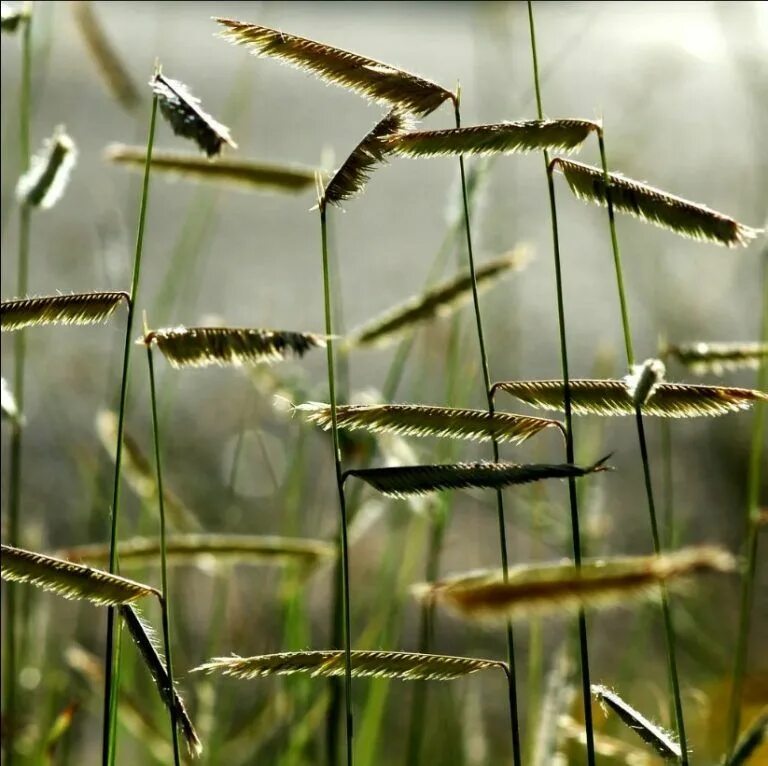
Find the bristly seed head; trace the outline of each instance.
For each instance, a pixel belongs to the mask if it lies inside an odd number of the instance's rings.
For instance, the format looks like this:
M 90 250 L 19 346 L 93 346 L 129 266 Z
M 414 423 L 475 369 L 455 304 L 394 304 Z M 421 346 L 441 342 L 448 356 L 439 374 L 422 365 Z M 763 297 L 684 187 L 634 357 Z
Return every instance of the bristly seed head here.
M 663 362 L 658 359 L 646 359 L 641 365 L 634 365 L 630 374 L 624 377 L 635 406 L 642 407 L 653 394 L 658 387 L 664 380 L 666 370 Z
M 175 134 L 192 139 L 210 157 L 220 154 L 222 145 L 226 143 L 233 148 L 237 148 L 237 144 L 232 139 L 228 128 L 214 119 L 200 107 L 200 100 L 192 95 L 187 86 L 179 81 L 164 77 L 159 71 L 149 83 L 157 97 L 162 114 L 171 126 Z
M 22 204 L 43 209 L 49 209 L 60 199 L 67 185 L 71 171 L 75 164 L 77 156 L 76 146 L 61 124 L 55 130 L 52 136 L 44 142 L 42 149 L 32 158 L 29 169 L 18 181 L 16 189 L 16 197 Z

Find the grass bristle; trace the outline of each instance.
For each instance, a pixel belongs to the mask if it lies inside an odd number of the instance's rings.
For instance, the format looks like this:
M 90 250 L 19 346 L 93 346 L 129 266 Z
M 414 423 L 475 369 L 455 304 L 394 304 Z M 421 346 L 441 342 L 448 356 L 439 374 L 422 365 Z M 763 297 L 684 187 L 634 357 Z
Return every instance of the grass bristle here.
M 392 433 L 407 436 L 431 436 L 483 441 L 488 441 L 494 438 L 500 443 L 519 444 L 548 427 L 564 428 L 558 421 L 497 412 L 492 415 L 486 410 L 461 409 L 410 404 L 385 404 L 381 405 L 341 405 L 337 407 L 337 421 L 339 429 L 354 430 L 364 430 L 370 433 Z M 332 423 L 331 407 L 323 403 L 311 402 L 295 406 L 296 410 L 304 414 L 307 420 L 318 425 L 325 430 L 330 430 Z
M 53 557 L 3 544 L 1 566 L 2 578 L 10 582 L 28 583 L 69 599 L 84 599 L 98 605 L 112 606 L 129 603 L 143 597 L 151 595 L 160 596 L 159 592 L 152 587 L 103 571 Z
M 679 762 L 681 757 L 681 751 L 679 743 L 667 732 L 657 725 L 651 722 L 622 699 L 614 692 L 601 685 L 591 685 L 592 694 L 605 706 L 609 708 L 631 729 L 662 758 L 667 761 Z
M 484 462 L 406 466 L 350 470 L 344 476 L 359 478 L 385 495 L 398 498 L 425 494 L 435 491 L 476 488 L 489 488 L 500 489 L 504 487 L 548 479 L 558 479 L 581 476 L 610 469 L 604 465 L 606 457 L 591 466 L 583 467 L 567 464 L 537 464 L 521 465 L 503 462 L 494 463 Z
M 695 574 L 710 572 L 731 572 L 735 567 L 734 557 L 717 547 L 701 546 L 658 556 L 618 557 L 584 563 L 578 568 L 572 562 L 548 564 L 522 565 L 510 569 L 506 583 L 502 571 L 482 571 L 459 575 L 433 583 L 414 586 L 414 593 L 424 601 L 436 601 L 452 608 L 469 619 L 502 621 L 511 618 L 550 614 L 581 608 L 611 608 L 654 597 L 658 594 L 658 586 L 669 581 L 680 581 Z
M 239 366 L 284 360 L 293 356 L 300 357 L 309 350 L 326 346 L 326 337 L 318 334 L 261 329 L 198 327 L 187 328 L 180 326 L 175 328 L 151 330 L 136 342 L 147 344 L 155 344 L 172 366 L 176 368 L 205 367 L 213 365 L 224 366 Z
M 687 238 L 711 242 L 729 247 L 746 246 L 759 234 L 760 230 L 746 226 L 727 216 L 700 204 L 694 203 L 643 183 L 612 172 L 609 176 L 611 201 L 615 209 L 655 225 L 675 232 Z M 552 162 L 553 166 L 562 171 L 573 193 L 580 199 L 607 207 L 606 187 L 603 171 L 599 168 L 556 157 Z
M 203 748 L 183 701 L 169 676 L 165 661 L 155 644 L 153 631 L 141 618 L 138 612 L 131 606 L 121 606 L 120 612 L 130 635 L 154 681 L 160 697 L 167 708 L 174 708 L 176 724 L 186 743 L 189 753 L 196 758 L 202 753 Z
M 316 169 L 290 165 L 269 164 L 253 161 L 219 157 L 214 163 L 196 154 L 153 150 L 151 161 L 153 174 L 158 173 L 170 179 L 178 178 L 196 183 L 215 184 L 242 191 L 270 191 L 296 193 L 310 188 L 314 183 Z M 143 173 L 146 160 L 146 149 L 142 146 L 129 146 L 121 144 L 112 144 L 106 148 L 104 155 L 106 160 Z
M 722 415 L 749 409 L 756 401 L 768 401 L 768 394 L 752 389 L 672 383 L 660 383 L 642 407 L 642 414 L 670 418 L 684 418 Z M 635 414 L 635 404 L 626 380 L 572 379 L 570 383 L 572 413 L 580 415 L 626 416 Z M 507 381 L 494 384 L 494 389 L 503 391 L 536 408 L 564 412 L 564 393 L 562 380 Z
M 89 292 L 5 300 L 0 305 L 0 325 L 3 331 L 12 331 L 30 327 L 36 327 L 50 325 L 86 325 L 106 322 L 122 302 L 129 303 L 130 299 L 126 292 Z
M 453 680 L 483 670 L 501 667 L 498 661 L 407 652 L 355 650 L 351 652 L 352 675 L 356 677 L 389 678 L 404 680 Z M 244 658 L 235 656 L 215 658 L 196 668 L 192 672 L 218 672 L 224 675 L 246 680 L 273 675 L 308 674 L 312 677 L 335 677 L 344 675 L 344 650 L 325 650 L 321 651 L 289 652 Z
M 265 27 L 224 18 L 214 19 L 226 29 L 220 35 L 231 42 L 251 48 L 254 54 L 276 58 L 301 70 L 310 72 L 330 83 L 337 84 L 361 95 L 374 102 L 389 105 L 422 117 L 433 111 L 447 100 L 454 98 L 453 94 L 436 84 L 410 73 L 375 60 L 318 42 Z
M 444 282 L 435 287 L 396 306 L 357 329 L 353 330 L 345 340 L 345 347 L 377 345 L 386 346 L 407 333 L 413 331 L 423 324 L 437 317 L 447 317 L 472 300 L 472 280 L 469 273 L 463 273 Z M 521 246 L 502 256 L 491 260 L 476 269 L 477 289 L 481 292 L 494 286 L 511 272 L 521 270 L 530 261 L 530 252 L 527 247 Z
M 335 545 L 321 540 L 271 536 L 202 534 L 170 535 L 166 541 L 166 557 L 169 565 L 220 564 L 299 564 L 306 567 L 310 567 L 332 556 L 336 550 Z M 122 541 L 117 545 L 121 568 L 138 567 L 159 563 L 161 551 L 158 539 L 138 537 Z M 68 548 L 58 553 L 70 560 L 101 564 L 109 561 L 109 547 L 104 544 L 92 544 Z
M 389 149 L 384 137 L 406 129 L 409 124 L 408 118 L 401 112 L 393 110 L 377 123 L 356 147 L 339 169 L 335 173 L 324 189 L 320 203 L 323 207 L 329 204 L 340 206 L 341 202 L 361 194 L 375 167 L 385 162 Z
M 693 342 L 666 346 L 661 349 L 664 356 L 673 358 L 688 369 L 694 374 L 701 375 L 709 373 L 719 375 L 723 373 L 745 369 L 757 369 L 760 364 L 768 360 L 768 343 L 760 342 Z
M 129 112 L 135 110 L 141 101 L 137 87 L 107 36 L 95 13 L 89 0 L 76 0 L 70 4 L 74 18 L 86 46 L 97 68 L 109 91 L 120 105 Z
M 200 100 L 192 95 L 186 85 L 176 80 L 167 78 L 158 72 L 149 83 L 157 97 L 161 112 L 172 128 L 175 134 L 194 140 L 200 148 L 209 157 L 220 154 L 222 145 L 226 144 L 233 148 L 237 148 L 237 144 L 232 139 L 228 128 L 214 119 L 200 108 Z
M 72 170 L 76 162 L 77 154 L 75 145 L 62 126 L 58 126 L 51 137 L 45 141 L 39 153 L 32 157 L 29 168 L 19 180 L 16 187 L 16 197 L 22 204 L 43 209 L 49 209 L 60 199 L 66 188 Z
M 450 129 L 400 133 L 389 138 L 387 142 L 390 151 L 395 154 L 413 158 L 466 155 L 485 156 L 546 150 L 560 150 L 571 151 L 578 148 L 598 126 L 595 122 L 576 119 L 557 120 L 534 120 L 483 125 Z

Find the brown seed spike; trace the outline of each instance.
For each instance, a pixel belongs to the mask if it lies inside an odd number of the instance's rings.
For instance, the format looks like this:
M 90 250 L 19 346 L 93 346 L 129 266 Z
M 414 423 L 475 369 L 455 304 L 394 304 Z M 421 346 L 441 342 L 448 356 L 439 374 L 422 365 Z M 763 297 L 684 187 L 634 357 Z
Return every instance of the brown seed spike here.
M 157 73 L 149 83 L 158 99 L 162 114 L 170 124 L 175 134 L 193 139 L 201 149 L 210 157 L 220 154 L 222 145 L 226 143 L 233 148 L 237 148 L 237 144 L 232 139 L 228 128 L 214 119 L 200 108 L 200 100 L 192 95 L 185 84 Z
M 362 192 L 371 174 L 376 166 L 385 162 L 388 149 L 388 145 L 384 138 L 392 134 L 405 130 L 409 122 L 405 115 L 397 111 L 393 110 L 374 126 L 353 151 L 327 184 L 320 202 L 321 207 L 330 204 L 339 206 L 341 202 L 356 196 Z
M 221 36 L 236 44 L 247 45 L 256 54 L 275 58 L 304 71 L 309 71 L 327 82 L 342 86 L 375 102 L 399 109 L 418 116 L 429 114 L 447 100 L 456 98 L 451 92 L 434 83 L 405 71 L 372 59 L 318 42 L 265 27 L 224 18 L 215 18 L 225 29 Z
M 181 327 L 149 331 L 136 342 L 147 345 L 155 343 L 173 367 L 204 367 L 212 365 L 227 366 L 238 366 L 283 360 L 291 356 L 301 356 L 310 349 L 325 346 L 326 338 L 318 334 L 245 328 Z
M 615 209 L 660 227 L 671 230 L 685 237 L 711 242 L 729 247 L 746 246 L 761 232 L 701 204 L 695 203 L 613 172 L 609 176 L 611 201 Z M 550 165 L 562 171 L 572 191 L 578 198 L 605 207 L 607 203 L 605 180 L 602 169 L 569 160 L 555 158 Z
M 576 150 L 598 126 L 595 122 L 577 119 L 535 120 L 483 125 L 441 130 L 405 133 L 391 137 L 388 141 L 391 151 L 396 154 L 412 158 L 465 155 L 486 156 L 547 150 Z

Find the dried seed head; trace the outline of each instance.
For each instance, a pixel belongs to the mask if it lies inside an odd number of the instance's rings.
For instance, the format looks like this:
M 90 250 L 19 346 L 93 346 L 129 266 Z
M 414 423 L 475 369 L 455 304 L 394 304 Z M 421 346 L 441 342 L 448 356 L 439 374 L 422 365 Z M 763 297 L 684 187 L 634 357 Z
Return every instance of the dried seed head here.
M 157 97 L 161 112 L 171 126 L 175 134 L 194 140 L 200 148 L 210 157 L 220 154 L 222 145 L 226 143 L 233 148 L 237 148 L 237 144 L 232 139 L 228 128 L 214 119 L 200 108 L 200 100 L 192 95 L 186 85 L 176 80 L 164 77 L 161 73 L 157 73 L 149 83 Z
M 16 189 L 16 197 L 22 204 L 43 209 L 49 209 L 61 198 L 67 185 L 71 171 L 76 162 L 77 154 L 74 142 L 67 134 L 63 126 L 58 126 L 51 137 L 45 141 L 40 152 L 32 158 L 29 169 L 18 181 Z
M 665 374 L 665 366 L 659 359 L 647 359 L 640 365 L 633 366 L 631 373 L 624 377 L 631 397 L 636 407 L 642 407 L 648 400 L 663 381 Z

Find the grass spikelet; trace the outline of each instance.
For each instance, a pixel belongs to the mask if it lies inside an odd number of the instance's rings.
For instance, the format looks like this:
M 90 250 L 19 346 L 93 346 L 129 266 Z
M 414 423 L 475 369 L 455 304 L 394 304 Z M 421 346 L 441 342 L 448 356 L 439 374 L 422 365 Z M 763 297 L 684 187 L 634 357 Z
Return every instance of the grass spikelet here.
M 99 570 L 75 563 L 2 544 L 2 578 L 11 582 L 28 583 L 70 599 L 84 599 L 98 605 L 112 606 L 129 603 L 146 596 L 153 595 L 160 596 L 159 592 L 150 586 Z
M 3 32 L 12 33 L 16 32 L 22 22 L 26 20 L 28 15 L 23 7 L 14 7 L 3 1 L 0 5 L 0 27 Z
M 337 549 L 333 544 L 320 540 L 271 536 L 200 534 L 171 535 L 166 541 L 166 554 L 169 565 L 185 565 L 201 563 L 276 564 L 298 564 L 309 567 L 332 556 Z M 121 567 L 142 566 L 160 562 L 160 544 L 157 538 L 146 538 L 138 537 L 119 542 L 118 553 Z M 100 564 L 109 560 L 109 547 L 103 544 L 93 544 L 69 548 L 59 553 L 70 560 Z
M 672 736 L 657 725 L 651 722 L 622 699 L 614 692 L 601 685 L 591 685 L 592 693 L 601 704 L 611 709 L 614 713 L 664 760 L 678 762 L 682 755 L 679 743 Z
M 161 112 L 172 128 L 175 134 L 194 140 L 200 148 L 209 157 L 219 154 L 224 143 L 235 149 L 237 145 L 232 139 L 228 128 L 214 119 L 200 108 L 200 100 L 192 95 L 186 85 L 176 80 L 168 78 L 159 73 L 150 81 L 150 85 L 157 96 Z
M 351 651 L 352 675 L 356 677 L 389 678 L 404 680 L 453 680 L 483 670 L 501 667 L 498 661 L 428 654 L 387 651 L 365 651 Z M 326 650 L 321 651 L 289 652 L 244 658 L 235 656 L 214 659 L 196 668 L 192 672 L 220 672 L 225 675 L 245 680 L 273 675 L 286 675 L 304 672 L 314 678 L 340 676 L 344 675 L 344 650 Z
M 609 173 L 611 200 L 615 209 L 662 228 L 668 229 L 688 238 L 711 242 L 729 247 L 746 246 L 761 232 L 705 206 L 689 201 L 643 183 L 626 178 L 620 174 Z M 601 169 L 573 161 L 555 158 L 551 165 L 562 171 L 573 193 L 580 199 L 607 207 L 605 178 Z
M 694 374 L 700 375 L 710 373 L 717 375 L 727 372 L 745 369 L 757 369 L 764 360 L 768 359 L 768 343 L 760 342 L 695 342 L 666 346 L 662 350 L 662 354 L 666 357 L 671 357 L 687 368 Z
M 251 48 L 254 54 L 272 57 L 301 70 L 310 72 L 328 82 L 342 86 L 374 102 L 388 105 L 419 116 L 423 116 L 433 111 L 447 100 L 456 98 L 451 92 L 434 83 L 405 71 L 363 56 L 318 42 L 265 27 L 224 18 L 214 19 L 226 29 L 220 34 L 224 39 Z
M 124 429 L 122 443 L 121 474 L 135 493 L 145 502 L 153 502 L 157 497 L 158 488 L 155 475 L 149 460 L 140 449 L 137 441 Z M 177 530 L 200 530 L 201 525 L 195 516 L 173 492 L 164 486 L 163 494 L 165 509 L 172 524 Z M 117 413 L 103 409 L 96 416 L 96 430 L 102 444 L 113 461 L 115 460 L 118 425 Z
M 745 766 L 750 760 L 762 743 L 768 741 L 768 707 L 765 707 L 749 727 L 744 731 L 736 745 L 731 756 L 727 761 L 726 766 Z
M 177 368 L 217 366 L 239 366 L 284 360 L 292 356 L 301 357 L 309 350 L 325 346 L 326 338 L 319 334 L 246 328 L 180 327 L 152 330 L 137 342 L 148 345 L 154 343 L 173 367 Z
M 129 112 L 135 110 L 141 102 L 138 89 L 105 32 L 88 0 L 77 0 L 70 5 L 73 15 L 84 42 L 108 90 L 120 105 Z
M 29 169 L 20 178 L 16 187 L 16 197 L 22 204 L 43 209 L 49 209 L 60 199 L 63 194 L 76 161 L 77 153 L 75 145 L 62 126 L 58 126 L 51 137 L 45 141 L 40 152 L 31 158 Z
M 472 300 L 472 281 L 470 273 L 463 273 L 444 282 L 435 287 L 396 306 L 357 329 L 352 331 L 345 342 L 346 347 L 375 345 L 382 346 L 390 344 L 406 333 L 435 318 L 448 316 Z M 520 270 L 526 265 L 530 257 L 528 247 L 521 246 L 504 255 L 490 261 L 476 269 L 477 288 L 480 292 L 494 286 L 512 271 Z
M 220 158 L 213 162 L 194 154 L 153 150 L 151 162 L 153 172 L 172 178 L 179 178 L 197 183 L 212 183 L 243 191 L 273 191 L 296 193 L 307 189 L 313 185 L 317 169 L 290 165 L 269 164 L 255 161 Z M 143 171 L 146 158 L 145 147 L 114 144 L 107 147 L 103 156 L 110 162 L 138 171 Z
M 403 113 L 393 110 L 375 125 L 357 146 L 333 176 L 324 190 L 320 204 L 324 207 L 330 203 L 339 206 L 342 201 L 355 197 L 362 192 L 371 174 L 376 166 L 385 162 L 389 149 L 384 137 L 407 129 L 409 121 Z
M 749 409 L 755 402 L 768 400 L 768 394 L 752 389 L 672 383 L 660 383 L 641 409 L 644 415 L 672 418 L 684 418 L 722 415 Z M 572 379 L 570 383 L 571 400 L 574 414 L 585 415 L 620 416 L 635 415 L 635 404 L 625 380 Z M 507 381 L 494 384 L 494 389 L 502 390 L 533 407 L 563 412 L 564 404 L 563 384 L 561 380 L 532 380 L 528 381 Z
M 13 422 L 19 422 L 22 418 L 15 398 L 5 378 L 0 379 L 1 392 L 0 405 L 3 419 L 7 419 Z
M 624 379 L 634 406 L 642 408 L 664 380 L 666 371 L 664 363 L 657 359 L 647 359 L 640 365 L 634 365 L 631 372 Z
M 659 584 L 671 581 L 680 581 L 695 574 L 710 572 L 731 572 L 735 567 L 735 561 L 729 553 L 720 548 L 703 546 L 656 556 L 618 557 L 592 562 L 583 562 L 580 568 L 571 563 L 524 565 L 511 568 L 506 583 L 500 570 L 483 571 L 460 575 L 431 584 L 414 585 L 414 593 L 423 600 L 435 600 L 454 609 L 464 616 L 476 620 L 505 620 L 511 618 L 556 613 L 581 607 L 609 608 L 656 596 Z
M 337 407 L 337 420 L 339 429 L 354 430 L 364 430 L 370 433 L 393 433 L 405 436 L 433 436 L 480 441 L 488 441 L 494 438 L 499 442 L 520 444 L 549 426 L 564 429 L 558 421 L 497 412 L 492 415 L 486 410 L 477 410 L 406 404 L 386 404 L 382 405 L 349 405 Z M 306 419 L 326 430 L 331 429 L 331 407 L 323 403 L 312 402 L 298 405 L 295 409 L 305 414 Z
M 468 155 L 482 156 L 539 151 L 545 149 L 571 151 L 578 148 L 598 126 L 595 122 L 577 119 L 533 120 L 473 126 L 460 128 L 403 133 L 387 138 L 388 149 L 395 154 L 413 158 Z
M 136 610 L 130 606 L 121 606 L 120 611 L 131 637 L 154 681 L 164 705 L 170 710 L 173 705 L 178 730 L 182 735 L 192 756 L 198 756 L 203 752 L 203 748 L 183 701 L 176 689 L 168 673 L 166 664 L 155 644 L 153 631 L 141 618 Z
M 78 293 L 7 300 L 0 304 L 0 325 L 3 331 L 12 331 L 30 327 L 36 327 L 50 325 L 86 325 L 106 322 L 122 302 L 129 303 L 129 294 L 117 290 L 116 292 L 100 292 Z
M 569 464 L 535 464 L 521 465 L 503 462 L 482 462 L 410 466 L 349 470 L 344 475 L 359 478 L 387 496 L 400 498 L 412 495 L 420 495 L 435 491 L 471 488 L 490 488 L 499 489 L 507 486 L 527 483 L 547 479 L 556 479 L 581 476 L 610 469 L 604 465 L 607 457 L 588 467 L 581 467 Z

